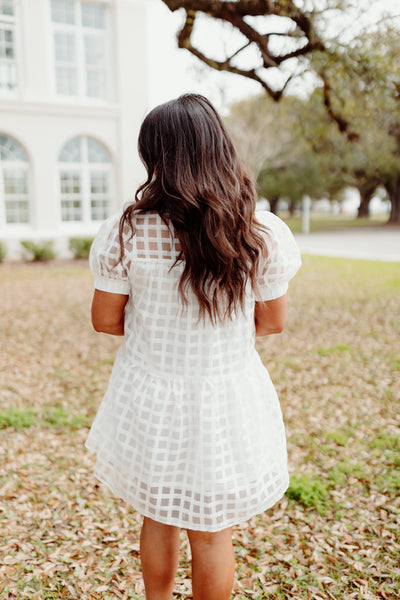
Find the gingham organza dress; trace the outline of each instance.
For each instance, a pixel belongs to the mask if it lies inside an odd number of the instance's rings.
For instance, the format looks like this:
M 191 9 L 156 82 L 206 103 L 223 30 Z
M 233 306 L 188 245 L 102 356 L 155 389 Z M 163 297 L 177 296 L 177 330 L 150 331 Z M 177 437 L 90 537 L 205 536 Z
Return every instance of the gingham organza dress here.
M 128 227 L 124 233 L 126 248 L 123 263 L 118 263 L 120 248 L 118 237 L 119 213 L 103 224 L 93 244 L 90 259 L 95 288 L 102 291 L 130 295 L 125 312 L 125 335 L 114 364 L 108 387 L 86 441 L 86 447 L 97 454 L 95 475 L 115 493 L 143 515 L 159 522 L 193 530 L 217 531 L 246 520 L 270 507 L 281 498 L 288 486 L 288 477 L 285 434 L 279 402 L 272 382 L 255 349 L 254 300 L 270 300 L 286 294 L 289 280 L 301 265 L 298 248 L 288 227 L 278 218 L 267 212 L 257 212 L 257 218 L 270 229 L 265 236 L 267 256 L 260 272 L 257 296 L 249 288 L 244 311 L 233 320 L 213 326 L 208 319 L 198 322 L 198 305 L 194 295 L 188 291 L 189 305 L 183 308 L 177 290 L 182 264 L 171 268 L 179 252 L 179 244 L 156 213 L 134 216 L 134 236 L 130 240 Z

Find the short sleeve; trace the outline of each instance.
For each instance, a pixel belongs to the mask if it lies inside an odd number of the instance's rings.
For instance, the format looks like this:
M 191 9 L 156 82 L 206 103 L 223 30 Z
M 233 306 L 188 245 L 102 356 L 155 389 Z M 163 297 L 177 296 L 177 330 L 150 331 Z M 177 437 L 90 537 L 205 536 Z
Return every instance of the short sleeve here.
M 132 242 L 126 239 L 124 257 L 120 260 L 119 222 L 122 213 L 121 212 L 111 217 L 102 225 L 95 238 L 91 247 L 89 259 L 89 263 L 94 279 L 94 286 L 97 290 L 113 293 L 129 295 L 130 291 L 129 271 L 130 269 L 130 255 L 132 247 Z
M 296 273 L 301 265 L 301 258 L 299 250 L 293 235 L 288 226 L 277 216 L 267 211 L 256 211 L 256 218 L 267 230 L 263 235 L 265 242 L 266 254 L 260 265 L 258 280 L 255 292 L 257 301 L 266 301 L 275 299 L 284 295 L 288 289 L 288 282 Z

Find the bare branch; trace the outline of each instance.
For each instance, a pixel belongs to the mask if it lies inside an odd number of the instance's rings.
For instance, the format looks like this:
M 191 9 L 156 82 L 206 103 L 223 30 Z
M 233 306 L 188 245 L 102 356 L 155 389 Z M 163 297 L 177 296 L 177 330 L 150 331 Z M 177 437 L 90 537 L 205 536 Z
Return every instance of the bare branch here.
M 278 66 L 284 62 L 292 58 L 296 58 L 300 56 L 303 56 L 310 53 L 315 50 L 324 50 L 320 43 L 313 44 L 309 43 L 303 47 L 291 52 L 284 55 L 276 56 L 273 58 Z
M 323 97 L 324 105 L 326 109 L 328 114 L 334 122 L 336 122 L 340 132 L 345 134 L 349 141 L 352 142 L 359 140 L 359 134 L 351 129 L 350 124 L 346 119 L 335 110 L 332 104 L 332 92 L 330 84 L 327 77 L 325 73 L 321 71 L 322 72 L 317 72 L 323 83 Z
M 324 52 L 326 48 L 314 25 L 315 13 L 304 11 L 297 7 L 292 0 L 239 0 L 235 1 L 217 0 L 162 0 L 172 12 L 181 9 L 186 11 L 185 23 L 178 35 L 178 46 L 187 50 L 208 66 L 216 70 L 234 73 L 258 82 L 271 98 L 278 101 L 295 75 L 290 75 L 278 90 L 273 90 L 265 80 L 264 74 L 271 68 L 278 68 L 291 59 L 310 56 L 317 50 Z M 229 57 L 222 61 L 210 57 L 192 44 L 193 27 L 198 13 L 229 23 L 246 38 L 247 42 Z M 352 131 L 349 122 L 333 107 L 331 86 L 325 73 L 321 69 L 317 73 L 323 82 L 323 98 L 326 109 L 331 118 L 336 122 L 339 129 L 351 141 L 357 140 L 359 136 L 356 132 Z M 252 23 L 246 22 L 245 17 L 264 17 L 273 15 L 290 19 L 296 26 L 294 30 L 261 34 Z M 261 64 L 260 68 L 242 69 L 232 64 L 234 57 L 251 45 L 256 46 L 260 54 Z M 270 39 L 274 36 L 281 36 L 298 42 L 298 47 L 285 53 L 277 54 L 271 50 Z
M 257 73 L 255 69 L 244 70 L 234 66 L 230 62 L 232 57 L 224 61 L 218 61 L 207 56 L 196 48 L 191 45 L 191 34 L 194 25 L 196 14 L 194 11 L 188 11 L 184 25 L 181 31 L 178 35 L 178 47 L 186 49 L 203 62 L 212 68 L 219 71 L 226 71 L 243 76 L 258 82 L 264 89 L 274 100 L 278 100 L 282 96 L 282 91 L 274 91 Z
M 183 8 L 186 12 L 186 17 L 184 25 L 178 35 L 178 46 L 184 48 L 213 69 L 226 71 L 240 75 L 256 81 L 263 87 L 272 98 L 279 99 L 284 89 L 276 91 L 271 88 L 260 74 L 258 69 L 241 69 L 232 64 L 233 58 L 250 45 L 256 46 L 260 54 L 262 67 L 266 70 L 278 67 L 287 60 L 307 55 L 316 49 L 323 50 L 323 44 L 316 32 L 313 25 L 311 16 L 300 11 L 291 0 L 283 2 L 275 2 L 267 0 L 239 0 L 235 2 L 220 0 L 162 0 L 172 12 Z M 198 48 L 193 45 L 191 38 L 197 13 L 204 13 L 211 17 L 229 23 L 247 39 L 247 43 L 222 62 L 208 56 Z M 272 52 L 269 45 L 271 34 L 262 34 L 253 26 L 245 21 L 246 16 L 267 16 L 269 15 L 281 16 L 292 19 L 296 26 L 296 36 L 291 30 L 286 34 L 288 38 L 295 39 L 299 41 L 303 40 L 303 45 L 290 52 L 280 55 Z
M 251 42 L 247 42 L 244 46 L 240 48 L 231 55 L 228 60 L 229 62 L 236 56 L 241 52 L 250 46 Z
M 241 0 L 229 2 L 222 0 L 162 0 L 173 13 L 180 9 L 200 11 L 201 12 L 211 14 L 216 18 L 224 18 L 221 13 L 232 12 L 242 16 L 264 16 L 268 14 L 275 14 L 279 15 L 283 10 L 297 10 L 292 1 L 293 0 L 286 0 L 285 4 L 288 8 L 276 7 L 276 3 L 272 0 Z

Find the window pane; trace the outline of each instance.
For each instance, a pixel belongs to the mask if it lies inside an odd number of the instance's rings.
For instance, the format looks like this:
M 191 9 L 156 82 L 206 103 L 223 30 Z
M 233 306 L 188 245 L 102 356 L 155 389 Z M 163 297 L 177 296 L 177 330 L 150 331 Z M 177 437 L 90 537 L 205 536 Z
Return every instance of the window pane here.
M 76 63 L 76 39 L 75 34 L 70 33 L 66 33 L 56 32 L 54 36 L 55 48 L 55 54 L 57 62 L 70 63 Z
M 0 63 L 0 89 L 4 89 L 11 90 L 16 88 L 17 84 L 17 71 L 16 64 L 8 63 L 10 64 L 4 63 Z
M 0 14 L 6 15 L 9 16 L 13 16 L 15 12 L 14 9 L 14 0 L 0 0 Z
M 86 94 L 88 97 L 99 98 L 105 98 L 105 75 L 104 71 L 95 70 L 87 69 L 86 74 Z
M 11 59 L 15 58 L 15 41 L 14 30 L 2 27 L 0 30 L 0 58 L 7 58 Z
M 52 18 L 53 22 L 69 24 L 73 24 L 75 22 L 74 13 L 74 2 L 71 0 L 51 0 L 51 8 Z
M 86 27 L 90 27 L 100 29 L 105 29 L 105 10 L 104 6 L 94 4 L 90 3 L 82 3 L 82 25 Z
M 61 215 L 62 221 L 82 221 L 82 211 L 81 202 L 79 201 L 61 200 Z
M 18 162 L 22 161 L 27 162 L 27 157 L 24 151 L 17 141 L 12 138 L 8 135 L 0 134 L 0 161 L 10 161 Z
M 61 208 L 61 216 L 63 221 L 78 221 L 82 220 L 82 209 L 81 186 L 81 175 L 79 171 L 62 171 L 60 174 Z
M 109 154 L 105 147 L 98 142 L 92 138 L 87 138 L 88 148 L 88 159 L 90 163 L 104 163 L 102 164 L 110 163 L 111 161 Z
M 73 95 L 77 94 L 78 89 L 77 78 L 76 55 L 76 36 L 72 33 L 68 33 L 56 32 L 54 35 L 56 60 L 58 64 L 56 66 L 56 77 L 57 93 L 65 95 Z
M 109 192 L 109 188 L 108 173 L 100 171 L 98 172 L 91 172 L 90 178 L 91 182 L 91 194 L 106 194 Z
M 86 71 L 86 95 L 90 97 L 104 98 L 106 86 L 105 77 L 105 41 L 103 35 L 86 35 L 84 39 L 85 49 L 85 61 L 87 66 Z
M 28 187 L 28 167 L 12 168 L 7 167 L 3 169 L 6 223 L 28 223 L 30 219 L 29 210 Z M 7 136 L 0 136 L 3 138 Z
M 29 218 L 29 204 L 28 200 L 6 200 L 5 204 L 6 214 L 6 223 L 28 223 L 30 219 Z
M 59 156 L 59 162 L 81 162 L 81 138 L 75 137 L 65 144 Z
M 71 67 L 56 67 L 57 91 L 58 94 L 67 95 L 76 95 L 77 91 L 77 73 L 75 68 Z
M 86 65 L 92 65 L 99 66 L 103 67 L 105 63 L 105 41 L 103 36 L 93 35 L 86 35 L 84 40 L 85 48 L 85 59 Z
M 109 206 L 109 201 L 108 197 L 103 199 L 91 199 L 91 219 L 95 221 L 98 220 L 102 220 L 107 219 L 110 213 Z
M 109 191 L 109 171 L 91 171 L 90 175 L 91 193 L 91 220 L 105 220 L 109 215 L 110 204 Z
M 22 169 L 8 169 L 4 171 L 4 190 L 6 195 L 13 194 L 27 194 L 28 191 L 27 186 L 27 174 L 26 170 Z
M 81 190 L 81 183 L 80 172 L 64 171 L 60 173 L 60 183 L 61 193 L 70 195 L 71 194 L 80 194 Z

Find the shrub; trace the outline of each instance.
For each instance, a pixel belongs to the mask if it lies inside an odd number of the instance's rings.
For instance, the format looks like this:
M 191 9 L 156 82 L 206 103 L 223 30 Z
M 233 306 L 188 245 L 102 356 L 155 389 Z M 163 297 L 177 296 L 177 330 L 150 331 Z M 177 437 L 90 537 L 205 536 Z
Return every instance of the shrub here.
M 0 263 L 3 262 L 4 259 L 6 255 L 6 246 L 4 242 L 0 241 Z
M 34 242 L 30 240 L 24 240 L 26 241 L 21 241 L 21 245 L 27 250 L 31 257 L 31 261 L 47 261 L 55 258 L 56 254 L 53 248 L 53 241 L 38 242 Z
M 90 237 L 86 238 L 75 237 L 69 239 L 69 249 L 73 252 L 74 258 L 88 258 L 90 251 L 91 246 L 94 238 Z

